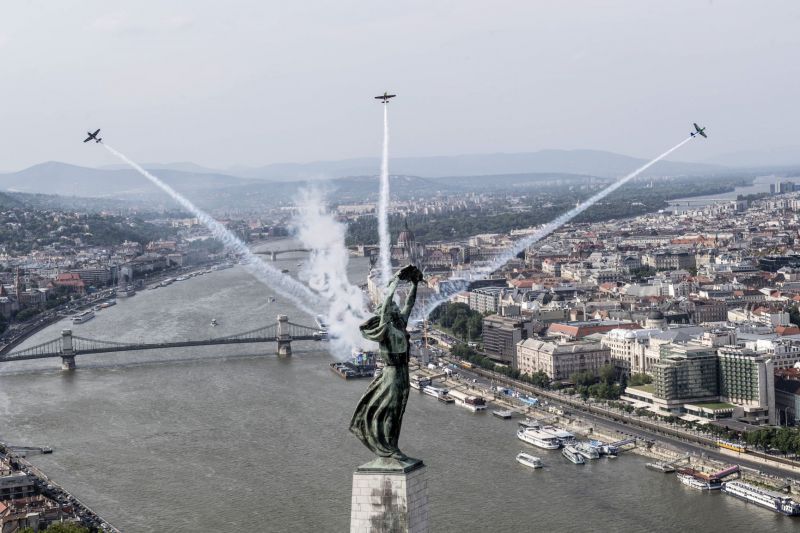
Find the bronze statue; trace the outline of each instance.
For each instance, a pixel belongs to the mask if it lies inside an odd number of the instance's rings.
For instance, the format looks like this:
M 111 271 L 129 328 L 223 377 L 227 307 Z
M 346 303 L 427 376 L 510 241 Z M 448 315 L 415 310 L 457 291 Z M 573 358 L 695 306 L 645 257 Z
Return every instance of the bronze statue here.
M 385 364 L 381 375 L 373 380 L 359 402 L 351 420 L 350 431 L 360 439 L 364 445 L 381 458 L 391 458 L 403 462 L 418 461 L 407 457 L 398 447 L 398 443 L 402 420 L 409 393 L 409 337 L 406 328 L 416 298 L 417 286 L 424 276 L 416 266 L 408 265 L 396 274 L 389 285 L 384 301 L 375 315 L 360 326 L 363 337 L 379 343 L 379 353 Z M 410 281 L 413 285 L 402 310 L 394 303 L 394 294 L 400 281 Z

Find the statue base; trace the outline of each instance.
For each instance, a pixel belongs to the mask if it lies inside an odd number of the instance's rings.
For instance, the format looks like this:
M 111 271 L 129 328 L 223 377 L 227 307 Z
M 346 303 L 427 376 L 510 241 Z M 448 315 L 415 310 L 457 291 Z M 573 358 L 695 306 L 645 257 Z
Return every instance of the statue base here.
M 425 465 L 421 460 L 409 458 L 403 461 L 391 458 L 378 458 L 358 467 L 353 476 L 350 533 L 374 532 L 411 533 L 425 533 L 429 532 L 428 513 L 427 478 Z

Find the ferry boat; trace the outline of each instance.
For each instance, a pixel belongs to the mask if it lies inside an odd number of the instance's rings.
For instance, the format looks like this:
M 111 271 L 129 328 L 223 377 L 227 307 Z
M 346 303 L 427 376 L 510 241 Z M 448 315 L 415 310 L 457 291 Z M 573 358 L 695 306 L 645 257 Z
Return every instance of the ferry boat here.
M 217 320 L 214 318 L 212 318 L 210 324 L 212 326 L 217 326 L 218 324 Z
M 576 447 L 572 445 L 566 445 L 562 451 L 562 455 L 575 464 L 585 464 L 584 457 Z
M 72 318 L 72 324 L 79 324 L 84 323 L 90 320 L 95 317 L 95 312 L 92 310 L 87 310 L 77 315 Z
M 419 375 L 413 375 L 410 379 L 410 386 L 415 389 L 420 390 L 430 385 L 431 385 L 431 380 L 427 378 L 420 377 Z
M 558 439 L 559 442 L 563 445 L 567 445 L 575 443 L 575 438 L 573 434 L 567 431 L 554 426 L 545 426 L 541 428 L 541 431 L 549 434 Z
M 600 458 L 600 453 L 598 449 L 589 442 L 580 442 L 574 446 L 577 451 L 586 459 L 594 460 Z
M 723 482 L 721 491 L 746 501 L 789 516 L 796 516 L 800 515 L 800 503 L 796 502 L 786 495 L 778 492 L 768 490 L 745 483 L 746 482 L 738 481 Z
M 540 458 L 531 455 L 524 452 L 519 452 L 516 457 L 516 461 L 521 464 L 529 467 L 535 469 L 542 468 L 543 464 Z
M 531 429 L 521 429 L 517 431 L 517 437 L 524 442 L 538 447 L 544 449 L 557 449 L 561 446 L 558 439 L 547 433 L 545 433 L 539 430 Z
M 685 485 L 700 490 L 719 490 L 721 487 L 721 482 L 717 479 L 711 479 L 701 478 L 689 473 L 680 472 L 676 474 L 679 481 Z
M 434 397 L 438 399 L 441 399 L 445 397 L 452 399 L 448 394 L 449 391 L 446 389 L 435 387 L 431 385 L 428 385 L 422 388 L 423 393 Z

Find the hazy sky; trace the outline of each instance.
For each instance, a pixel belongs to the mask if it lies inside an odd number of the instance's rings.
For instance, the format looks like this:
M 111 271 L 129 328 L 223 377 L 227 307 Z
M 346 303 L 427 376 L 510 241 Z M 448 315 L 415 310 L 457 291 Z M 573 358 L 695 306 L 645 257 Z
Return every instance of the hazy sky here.
M 533 151 L 549 148 L 593 148 L 645 157 L 658 154 L 681 139 L 695 120 L 708 125 L 711 136 L 707 143 L 691 143 L 674 158 L 695 161 L 734 151 L 800 145 L 800 1 L 568 1 L 436 0 L 412 1 L 116 0 L 1 0 L 0 15 L 0 169 L 11 170 L 50 160 L 97 166 L 115 162 L 102 148 L 81 144 L 85 129 L 101 127 L 108 142 L 139 161 L 192 161 L 216 168 L 380 155 L 382 107 L 371 98 L 387 89 L 400 95 L 390 104 L 391 154 L 397 156 Z

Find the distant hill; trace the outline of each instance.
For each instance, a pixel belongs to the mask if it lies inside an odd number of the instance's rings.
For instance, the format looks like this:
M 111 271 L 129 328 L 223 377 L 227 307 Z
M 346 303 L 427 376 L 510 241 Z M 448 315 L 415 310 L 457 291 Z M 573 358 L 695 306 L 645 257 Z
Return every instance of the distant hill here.
M 644 164 L 646 160 L 604 151 L 588 150 L 545 150 L 537 152 L 506 154 L 481 154 L 473 155 L 391 158 L 390 171 L 394 174 L 435 178 L 453 176 L 469 176 L 542 173 L 562 173 L 590 175 L 604 177 L 617 177 L 630 172 Z M 232 174 L 244 177 L 271 180 L 311 180 L 377 174 L 380 166 L 379 158 L 359 158 L 336 161 L 324 161 L 308 163 L 288 163 L 272 164 L 257 168 L 233 167 L 226 171 Z M 694 175 L 718 173 L 727 170 L 724 166 L 709 164 L 662 161 L 652 167 L 644 175 Z
M 112 196 L 119 197 L 137 197 L 163 193 L 133 169 L 122 169 L 118 170 L 86 168 L 57 162 L 47 162 L 14 173 L 0 174 L 0 190 L 30 193 L 55 194 L 65 196 L 98 197 Z M 213 189 L 249 184 L 248 179 L 220 174 L 214 174 L 161 170 L 156 175 L 179 191 L 186 192 Z

